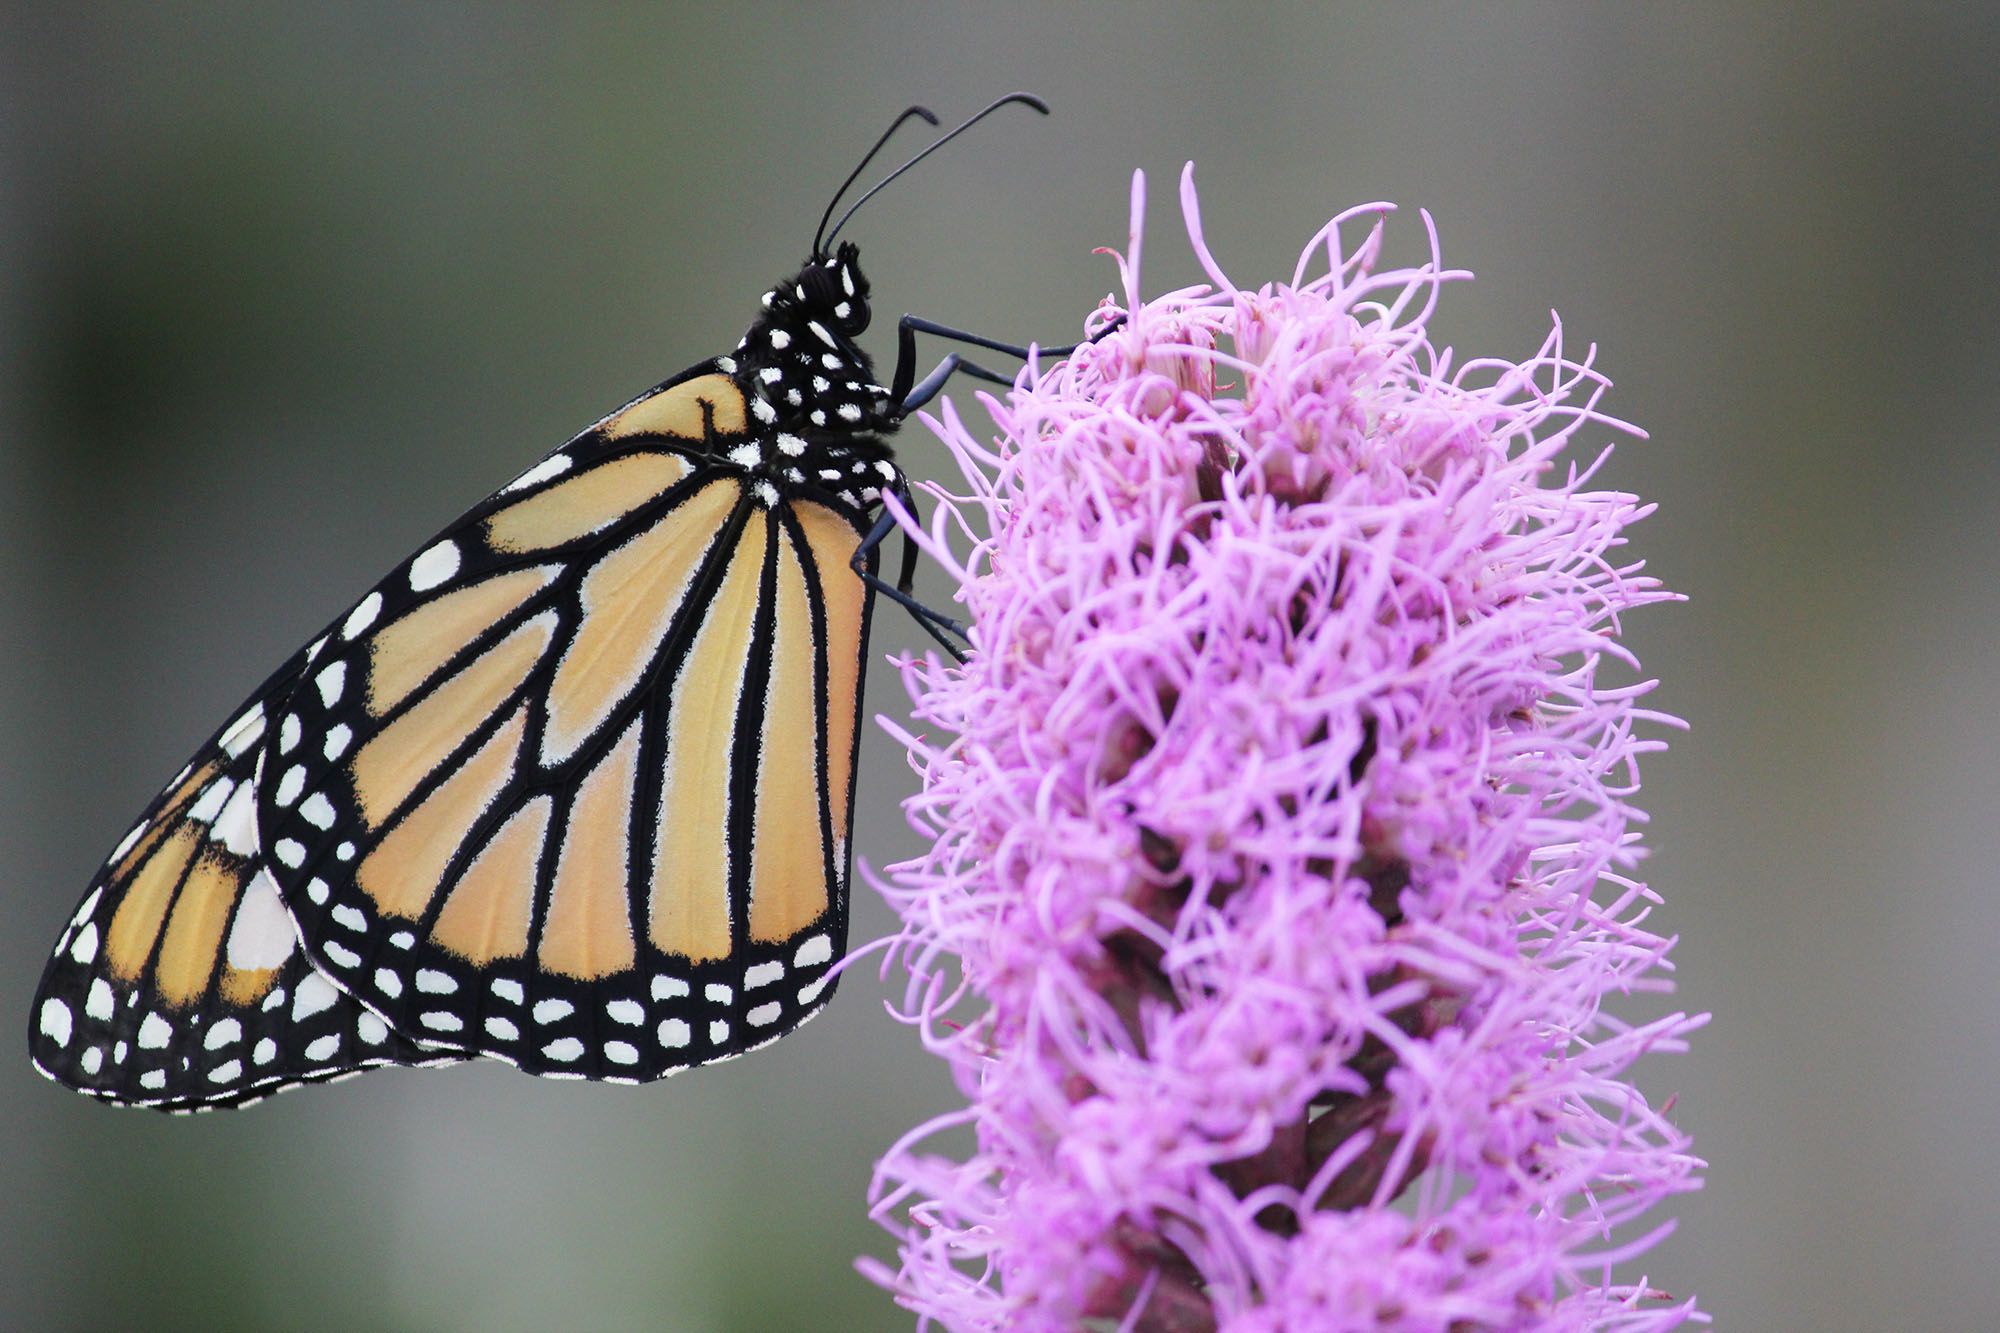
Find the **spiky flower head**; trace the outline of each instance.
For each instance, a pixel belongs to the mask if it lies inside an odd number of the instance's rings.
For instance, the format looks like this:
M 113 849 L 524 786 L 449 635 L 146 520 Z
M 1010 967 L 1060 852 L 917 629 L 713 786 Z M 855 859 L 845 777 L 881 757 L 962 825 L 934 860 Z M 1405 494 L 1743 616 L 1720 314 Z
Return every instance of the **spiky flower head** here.
M 976 646 L 965 664 L 907 663 L 918 729 L 903 736 L 924 783 L 907 808 L 932 845 L 880 886 L 905 922 L 892 951 L 909 973 L 903 1011 L 952 1070 L 969 1106 L 914 1130 L 878 1166 L 875 1214 L 899 1239 L 899 1266 L 862 1265 L 926 1321 L 957 1329 L 1658 1329 L 1702 1316 L 1622 1273 L 1666 1228 L 1645 1215 L 1697 1181 L 1686 1138 L 1624 1078 L 1642 1052 L 1678 1049 L 1700 1017 L 1622 1023 L 1606 1003 L 1630 991 L 1662 989 L 1668 941 L 1644 928 L 1655 897 L 1635 878 L 1637 761 L 1667 718 L 1638 706 L 1649 687 L 1616 636 L 1624 611 L 1669 597 L 1620 548 L 1648 505 L 1589 484 L 1610 434 L 1638 432 L 1598 410 L 1606 381 L 1553 333 L 1527 361 L 1454 360 L 1425 330 L 1447 272 L 1436 259 L 1411 269 L 1380 268 L 1386 205 L 1343 213 L 1315 236 L 1291 281 L 1244 289 L 1226 278 L 1203 243 L 1190 170 L 1181 183 L 1188 234 L 1212 283 L 1142 302 L 1138 292 L 1139 176 L 1122 286 L 1090 319 L 1091 342 L 989 406 L 998 432 L 985 444 L 948 407 L 936 428 L 966 470 L 968 494 L 944 495 L 924 542 L 959 573 Z

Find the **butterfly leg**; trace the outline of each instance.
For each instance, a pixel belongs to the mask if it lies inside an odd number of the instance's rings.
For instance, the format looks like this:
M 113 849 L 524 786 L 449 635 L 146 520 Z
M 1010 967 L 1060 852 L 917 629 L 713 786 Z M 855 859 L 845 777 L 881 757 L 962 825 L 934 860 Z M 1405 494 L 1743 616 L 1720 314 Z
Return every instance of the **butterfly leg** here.
M 898 324 L 898 357 L 890 394 L 905 415 L 925 405 L 940 392 L 952 373 L 960 371 L 992 383 L 1011 386 L 1014 379 L 986 369 L 956 353 L 949 354 L 920 382 L 916 381 L 916 335 L 919 331 L 1026 360 L 1029 349 L 992 340 L 906 313 Z
M 962 371 L 977 378 L 1011 387 L 1014 379 L 988 370 L 955 353 L 948 354 L 920 383 L 915 378 L 916 354 L 915 335 L 920 332 L 997 352 L 1026 361 L 1030 354 L 1030 348 L 998 341 L 906 313 L 898 324 L 898 357 L 891 393 L 904 416 L 925 405 L 940 392 L 952 373 Z M 1073 353 L 1082 343 L 1039 348 L 1039 355 L 1057 358 Z M 1087 340 L 1094 343 L 1124 323 L 1122 314 Z
M 962 645 L 970 645 L 969 635 L 962 624 L 924 605 L 911 594 L 918 549 L 906 536 L 901 573 L 895 585 L 882 579 L 869 568 L 869 558 L 896 527 L 895 516 L 885 507 L 857 549 L 850 564 L 866 585 L 902 606 L 933 639 L 956 661 L 962 663 L 968 659 Z M 916 499 L 905 485 L 899 485 L 896 494 L 899 503 L 914 516 L 918 513 Z M 957 636 L 955 643 L 947 634 Z

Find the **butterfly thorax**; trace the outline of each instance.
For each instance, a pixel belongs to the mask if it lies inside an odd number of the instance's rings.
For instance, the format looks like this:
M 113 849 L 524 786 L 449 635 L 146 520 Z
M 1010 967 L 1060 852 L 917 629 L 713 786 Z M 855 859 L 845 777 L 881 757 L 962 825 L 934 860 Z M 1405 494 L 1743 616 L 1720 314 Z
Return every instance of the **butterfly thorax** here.
M 871 359 L 854 340 L 869 324 L 868 285 L 858 266 L 856 246 L 843 243 L 834 255 L 810 258 L 797 273 L 765 294 L 762 313 L 723 365 L 747 395 L 752 419 L 750 440 L 732 451 L 731 461 L 750 468 L 788 489 L 800 487 L 843 494 L 863 504 L 873 500 L 878 489 L 897 477 L 890 447 L 882 437 L 897 430 L 901 417 L 888 389 L 877 382 Z

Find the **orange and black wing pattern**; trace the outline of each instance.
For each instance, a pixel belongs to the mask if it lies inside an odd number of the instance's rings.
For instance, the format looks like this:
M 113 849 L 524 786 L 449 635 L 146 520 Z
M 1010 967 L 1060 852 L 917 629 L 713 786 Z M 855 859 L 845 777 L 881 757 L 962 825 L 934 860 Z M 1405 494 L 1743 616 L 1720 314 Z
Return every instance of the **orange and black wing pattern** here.
M 258 852 L 255 793 L 269 698 L 283 698 L 304 673 L 309 653 L 301 652 L 176 776 L 114 850 L 66 927 L 45 972 L 31 1018 L 30 1050 L 37 1068 L 58 1081 L 107 1101 L 181 1111 L 247 1104 L 290 1087 L 337 1078 L 377 1064 L 436 1064 L 462 1058 L 409 1041 L 311 967 Z
M 775 1041 L 827 1003 L 846 941 L 854 764 L 883 490 L 907 491 L 884 440 L 902 414 L 852 337 L 867 325 L 866 288 L 848 244 L 767 293 L 762 314 L 733 354 L 697 364 L 597 422 L 425 544 L 289 662 L 178 776 L 114 853 L 63 936 L 36 1000 L 30 1035 L 37 1066 L 59 1081 L 116 1102 L 196 1110 L 372 1065 L 493 1057 L 546 1076 L 639 1083 Z
M 830 964 L 844 952 L 852 776 L 869 597 L 851 563 L 866 524 L 860 511 L 833 494 L 778 494 L 747 468 L 714 465 L 754 432 L 744 391 L 711 363 L 616 413 L 466 516 L 369 593 L 336 628 L 280 718 L 258 803 L 271 871 L 314 964 L 403 1033 L 508 1061 L 537 1074 L 639 1082 L 766 1044 L 818 1010 L 831 991 Z

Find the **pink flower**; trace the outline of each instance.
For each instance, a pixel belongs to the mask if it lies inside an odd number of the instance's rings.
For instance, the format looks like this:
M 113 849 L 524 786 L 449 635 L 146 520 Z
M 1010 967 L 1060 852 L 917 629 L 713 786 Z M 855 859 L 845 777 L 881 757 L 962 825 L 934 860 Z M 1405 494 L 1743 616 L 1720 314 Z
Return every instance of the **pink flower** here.
M 1087 324 L 1099 338 L 1054 367 L 1026 371 L 983 444 L 949 408 L 933 427 L 958 455 L 971 489 L 941 501 L 924 544 L 959 573 L 976 647 L 966 664 L 906 663 L 920 734 L 903 735 L 924 783 L 907 812 L 933 845 L 879 886 L 905 921 L 892 953 L 908 971 L 904 1013 L 954 1072 L 968 1108 L 914 1130 L 878 1164 L 874 1213 L 898 1238 L 899 1264 L 862 1267 L 926 1322 L 958 1329 L 1071 1329 L 1094 1317 L 1127 1329 L 1663 1329 L 1703 1316 L 1622 1271 L 1672 1224 L 1648 1220 L 1656 1204 L 1699 1183 L 1687 1139 L 1623 1077 L 1643 1052 L 1679 1050 L 1701 1016 L 1626 1024 L 1608 1006 L 1631 990 L 1663 990 L 1669 941 L 1644 928 L 1657 898 L 1636 879 L 1638 761 L 1672 719 L 1639 707 L 1650 686 L 1615 635 L 1626 610 L 1671 598 L 1622 553 L 1625 528 L 1649 512 L 1634 496 L 1588 488 L 1607 447 L 1583 436 L 1639 432 L 1599 411 L 1605 378 L 1564 352 L 1559 325 L 1527 362 L 1453 361 L 1424 328 L 1450 272 L 1430 264 L 1378 272 L 1387 205 L 1350 210 L 1316 234 L 1291 281 L 1247 290 L 1226 278 L 1203 244 L 1190 169 L 1180 194 L 1191 240 L 1214 285 L 1138 298 L 1139 177 L 1122 305 L 1108 299 Z M 965 1125 L 970 1154 L 946 1156 L 937 1140 Z

